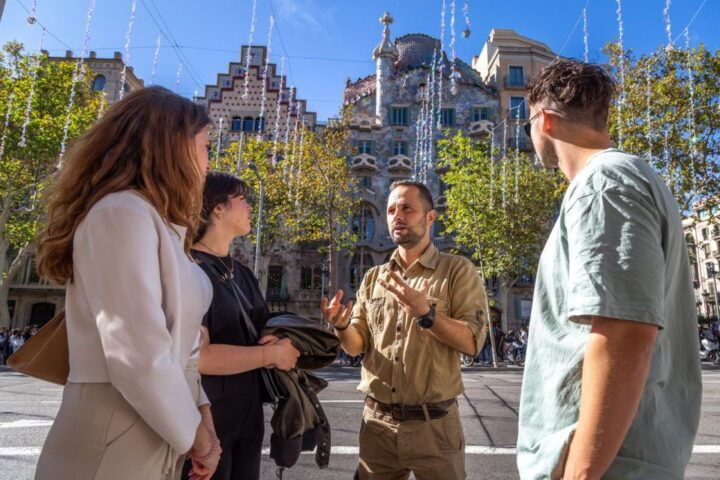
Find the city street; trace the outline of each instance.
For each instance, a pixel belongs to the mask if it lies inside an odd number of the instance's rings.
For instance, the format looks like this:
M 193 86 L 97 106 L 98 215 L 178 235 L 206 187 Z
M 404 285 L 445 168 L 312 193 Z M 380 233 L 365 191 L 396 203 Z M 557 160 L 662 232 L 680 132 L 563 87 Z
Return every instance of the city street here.
M 517 432 L 517 412 L 522 374 L 521 369 L 505 369 L 495 372 L 486 368 L 472 367 L 464 370 L 465 394 L 459 399 L 467 445 L 467 470 L 469 479 L 519 479 L 514 457 Z M 32 478 L 37 455 L 59 406 L 62 389 L 3 369 L 0 373 L 0 479 L 22 480 Z M 362 407 L 362 395 L 355 390 L 359 377 L 359 369 L 348 367 L 334 367 L 323 371 L 323 376 L 330 381 L 330 386 L 320 396 L 332 426 L 333 452 L 329 469 L 319 470 L 314 463 L 314 454 L 303 454 L 297 466 L 284 473 L 284 479 L 351 479 L 357 459 L 357 439 Z M 693 458 L 686 479 L 717 479 L 720 463 L 720 369 L 703 370 L 704 391 L 702 420 Z M 263 459 L 262 479 L 275 479 L 275 467 L 266 450 Z M 268 409 L 266 419 L 271 417 Z

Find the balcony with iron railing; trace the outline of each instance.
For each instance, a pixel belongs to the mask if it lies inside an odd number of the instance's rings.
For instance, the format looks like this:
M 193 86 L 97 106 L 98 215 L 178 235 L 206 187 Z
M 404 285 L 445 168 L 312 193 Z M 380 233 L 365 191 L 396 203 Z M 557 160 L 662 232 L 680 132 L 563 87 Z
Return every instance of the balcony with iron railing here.
M 505 76 L 504 85 L 506 89 L 525 89 L 527 84 L 524 76 Z

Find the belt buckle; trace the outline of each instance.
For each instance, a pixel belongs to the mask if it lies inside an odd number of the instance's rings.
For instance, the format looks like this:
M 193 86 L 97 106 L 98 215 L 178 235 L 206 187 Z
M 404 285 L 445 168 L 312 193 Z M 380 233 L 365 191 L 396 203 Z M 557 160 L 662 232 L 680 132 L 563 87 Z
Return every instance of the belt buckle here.
M 400 404 L 391 404 L 391 410 L 392 418 L 397 421 L 401 421 L 401 422 L 406 420 L 405 411 L 404 405 Z M 400 411 L 399 415 L 395 412 Z

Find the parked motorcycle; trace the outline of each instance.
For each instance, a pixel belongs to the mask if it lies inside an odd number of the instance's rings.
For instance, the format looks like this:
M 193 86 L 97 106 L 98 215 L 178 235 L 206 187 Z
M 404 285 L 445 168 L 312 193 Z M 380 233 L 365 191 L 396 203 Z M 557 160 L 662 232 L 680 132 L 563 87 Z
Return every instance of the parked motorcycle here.
M 510 343 L 505 354 L 505 361 L 508 363 L 513 363 L 518 366 L 523 366 L 525 361 L 526 344 L 519 339 L 513 339 Z
M 701 338 L 700 343 L 700 348 L 699 353 L 701 361 L 709 361 L 716 365 L 720 365 L 720 344 L 717 340 L 706 335 Z

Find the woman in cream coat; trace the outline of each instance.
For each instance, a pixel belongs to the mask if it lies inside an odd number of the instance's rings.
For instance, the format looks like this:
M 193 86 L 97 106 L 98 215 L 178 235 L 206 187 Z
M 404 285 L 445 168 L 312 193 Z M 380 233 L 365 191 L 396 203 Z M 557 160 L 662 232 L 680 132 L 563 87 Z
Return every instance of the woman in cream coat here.
M 212 288 L 204 274 L 188 255 L 201 204 L 201 193 L 208 162 L 208 118 L 202 107 L 163 88 L 154 86 L 131 93 L 107 111 L 102 118 L 74 143 L 66 155 L 50 196 L 48 223 L 39 245 L 39 271 L 44 277 L 66 284 L 66 311 L 70 368 L 61 407 L 43 448 L 36 471 L 36 480 L 177 479 L 186 453 L 193 460 L 194 478 L 209 479 L 214 471 L 220 452 L 206 399 L 199 384 L 196 361 L 190 358 L 198 346 L 200 322 L 212 299 Z

